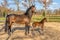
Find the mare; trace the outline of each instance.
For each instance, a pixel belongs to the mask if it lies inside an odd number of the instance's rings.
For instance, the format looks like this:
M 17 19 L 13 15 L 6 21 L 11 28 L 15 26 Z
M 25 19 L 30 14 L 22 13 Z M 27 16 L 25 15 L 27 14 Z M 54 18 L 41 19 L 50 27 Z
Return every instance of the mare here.
M 14 14 L 10 14 L 6 16 L 5 27 L 5 32 L 11 32 L 11 28 L 13 23 L 21 24 L 25 24 L 25 34 L 29 34 L 30 24 L 31 18 L 33 14 L 34 12 L 35 14 L 35 8 L 36 10 L 35 5 L 30 6 L 26 11 L 25 14 L 21 15 Z

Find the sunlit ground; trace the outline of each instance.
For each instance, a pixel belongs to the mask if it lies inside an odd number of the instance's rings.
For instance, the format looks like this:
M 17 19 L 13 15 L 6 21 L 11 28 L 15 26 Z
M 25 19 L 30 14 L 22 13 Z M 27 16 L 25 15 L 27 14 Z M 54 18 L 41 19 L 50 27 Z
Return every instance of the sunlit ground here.
M 5 34 L 4 29 L 2 29 L 4 25 L 3 23 L 1 24 L 0 22 L 0 40 L 60 40 L 60 23 L 58 22 L 46 22 L 44 28 L 44 35 L 39 34 L 39 32 L 37 31 L 32 32 L 30 29 L 30 33 L 27 37 L 24 33 L 26 31 L 19 29 L 14 30 L 14 32 L 9 36 L 6 32 Z M 21 26 L 17 24 L 14 24 L 12 27 L 12 29 L 19 27 L 18 28 L 20 27 L 21 29 L 22 25 Z M 34 33 L 34 34 L 33 35 L 33 33 Z

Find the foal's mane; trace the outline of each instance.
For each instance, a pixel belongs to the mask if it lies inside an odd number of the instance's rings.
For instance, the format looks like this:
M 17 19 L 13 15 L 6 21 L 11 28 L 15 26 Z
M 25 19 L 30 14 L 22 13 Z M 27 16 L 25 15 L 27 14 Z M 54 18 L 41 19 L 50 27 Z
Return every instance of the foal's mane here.
M 47 18 L 43 18 L 40 22 L 41 23 Z

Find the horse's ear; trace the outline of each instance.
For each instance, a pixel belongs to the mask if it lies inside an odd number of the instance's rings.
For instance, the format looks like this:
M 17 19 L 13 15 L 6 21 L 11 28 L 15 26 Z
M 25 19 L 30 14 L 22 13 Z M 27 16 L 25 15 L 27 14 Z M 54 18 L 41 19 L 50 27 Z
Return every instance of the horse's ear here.
M 35 5 L 32 4 L 32 6 L 36 7 L 35 6 Z

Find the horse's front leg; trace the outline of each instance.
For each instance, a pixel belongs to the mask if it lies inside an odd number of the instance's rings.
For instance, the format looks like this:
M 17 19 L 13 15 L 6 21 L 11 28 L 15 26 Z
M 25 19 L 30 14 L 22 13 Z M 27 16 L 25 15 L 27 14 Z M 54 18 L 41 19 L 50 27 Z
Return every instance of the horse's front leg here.
M 25 33 L 26 35 L 29 34 L 30 29 L 30 25 L 28 24 L 26 24 L 25 27 Z

